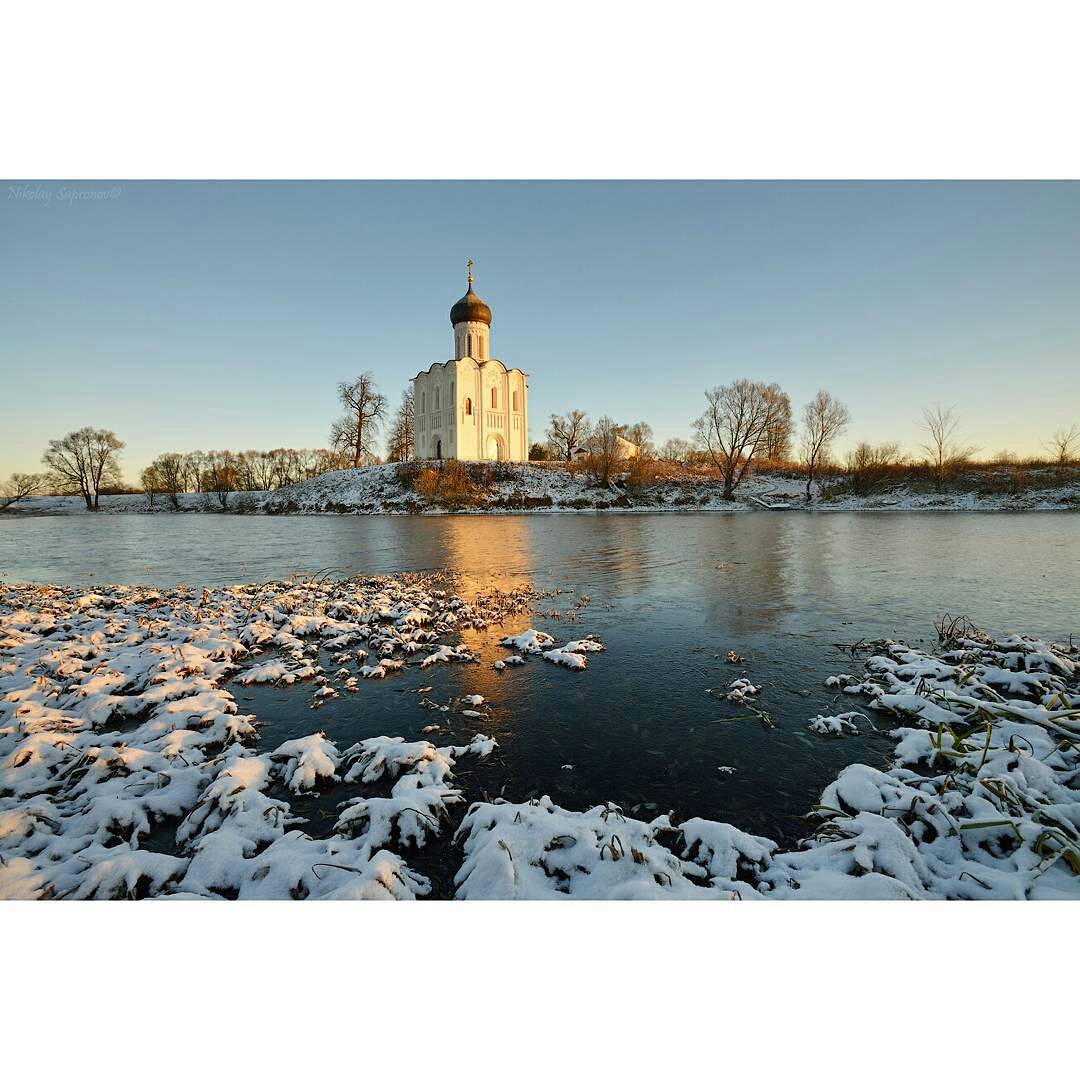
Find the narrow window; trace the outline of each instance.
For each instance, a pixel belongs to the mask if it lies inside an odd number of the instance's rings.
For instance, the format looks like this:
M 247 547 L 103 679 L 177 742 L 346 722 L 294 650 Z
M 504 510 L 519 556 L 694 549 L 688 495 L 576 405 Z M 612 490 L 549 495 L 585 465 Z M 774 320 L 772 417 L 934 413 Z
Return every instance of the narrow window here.
M 497 408 L 497 389 L 493 387 L 491 391 L 491 406 L 493 409 Z
M 484 337 L 480 337 L 478 342 L 479 348 L 479 354 L 480 358 L 484 358 L 485 348 L 485 342 L 483 338 Z
M 421 399 L 421 414 L 426 413 L 426 392 L 422 392 Z
M 464 402 L 464 408 L 466 416 L 472 416 L 472 407 L 470 398 L 466 398 Z
M 467 355 L 472 356 L 472 336 L 470 333 L 467 337 Z
M 435 411 L 438 411 L 440 407 L 440 389 L 437 385 L 434 392 L 434 407 Z
M 519 403 L 518 392 L 514 390 L 513 395 L 513 409 L 515 412 L 519 411 Z

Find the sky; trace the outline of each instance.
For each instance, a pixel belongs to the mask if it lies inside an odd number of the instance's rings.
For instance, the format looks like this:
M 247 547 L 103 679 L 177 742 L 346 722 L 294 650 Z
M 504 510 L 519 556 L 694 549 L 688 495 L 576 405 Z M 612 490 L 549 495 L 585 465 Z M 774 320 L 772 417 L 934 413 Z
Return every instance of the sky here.
M 530 439 L 543 440 L 548 414 L 578 408 L 622 422 L 648 421 L 658 439 L 689 437 L 708 388 L 743 377 L 781 384 L 798 412 L 820 387 L 846 403 L 853 418 L 839 450 L 865 440 L 918 448 L 923 407 L 953 406 L 961 417 L 960 438 L 985 452 L 1040 453 L 1051 431 L 1080 422 L 1080 182 L 65 182 L 3 181 L 0 191 L 0 474 L 38 470 L 47 441 L 85 424 L 112 429 L 125 441 L 124 472 L 129 480 L 162 451 L 326 446 L 338 383 L 369 369 L 394 408 L 413 374 L 450 355 L 449 309 L 465 290 L 466 258 L 475 260 L 475 290 L 492 306 L 492 355 L 530 373 Z

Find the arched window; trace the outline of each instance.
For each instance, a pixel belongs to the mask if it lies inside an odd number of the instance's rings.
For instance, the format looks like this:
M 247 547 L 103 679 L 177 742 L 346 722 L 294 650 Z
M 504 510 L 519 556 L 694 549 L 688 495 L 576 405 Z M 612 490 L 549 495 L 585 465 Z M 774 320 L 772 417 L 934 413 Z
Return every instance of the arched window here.
M 491 390 L 491 406 L 493 409 L 497 408 L 497 388 L 493 387 Z
M 470 333 L 467 337 L 467 350 L 466 355 L 471 356 L 472 354 L 472 336 Z
M 518 391 L 514 390 L 512 396 L 513 411 L 519 411 L 519 398 Z
M 435 411 L 438 411 L 440 407 L 440 388 L 436 385 L 434 392 L 434 407 Z
M 466 416 L 472 416 L 472 404 L 470 398 L 466 398 L 464 401 L 464 412 Z
M 426 413 L 426 393 L 422 391 L 421 398 L 421 407 L 420 412 L 422 414 Z

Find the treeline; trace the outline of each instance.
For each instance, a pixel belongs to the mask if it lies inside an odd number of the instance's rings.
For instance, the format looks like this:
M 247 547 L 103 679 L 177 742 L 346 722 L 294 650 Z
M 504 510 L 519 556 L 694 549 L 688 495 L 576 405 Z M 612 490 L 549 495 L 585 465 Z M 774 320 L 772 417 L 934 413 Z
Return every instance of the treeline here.
M 49 471 L 34 474 L 14 473 L 0 488 L 0 510 L 40 494 L 82 495 L 88 510 L 98 510 L 102 495 L 143 491 L 152 505 L 159 496 L 179 509 L 179 496 L 186 493 L 202 494 L 215 499 L 224 510 L 232 493 L 273 490 L 295 484 L 350 465 L 349 455 L 338 450 L 278 448 L 265 451 L 202 450 L 162 453 L 140 473 L 139 489 L 124 484 L 121 472 L 121 454 L 126 445 L 111 431 L 87 427 L 50 442 L 42 458 Z
M 949 408 L 925 409 L 920 423 L 925 436 L 917 455 L 903 455 L 897 442 L 860 443 L 840 459 L 834 447 L 851 422 L 847 407 L 826 390 L 819 390 L 796 418 L 789 395 L 777 384 L 741 379 L 705 391 L 705 409 L 692 425 L 693 439 L 670 438 L 658 447 L 648 422 L 620 423 L 605 415 L 594 422 L 580 409 L 550 416 L 545 441 L 531 444 L 529 458 L 534 461 L 560 461 L 588 471 L 598 484 L 609 484 L 613 474 L 627 474 L 633 486 L 647 486 L 662 465 L 715 472 L 722 478 L 724 498 L 733 499 L 736 488 L 756 468 L 794 469 L 804 478 L 807 500 L 823 477 L 846 476 L 852 491 L 866 494 L 901 476 L 929 478 L 941 492 L 958 473 L 987 466 L 974 461 L 978 450 L 961 439 L 959 416 Z M 140 487 L 151 502 L 162 497 L 178 510 L 182 493 L 203 494 L 227 509 L 233 493 L 273 490 L 300 483 L 330 471 L 380 463 L 375 442 L 387 421 L 385 456 L 391 462 L 410 461 L 416 444 L 413 387 L 407 388 L 393 416 L 369 371 L 336 389 L 343 412 L 330 428 L 330 449 L 218 450 L 162 453 L 140 473 Z M 15 473 L 0 488 L 0 510 L 40 494 L 79 494 L 89 510 L 98 510 L 101 495 L 133 491 L 124 485 L 119 461 L 125 445 L 113 431 L 86 427 L 49 442 L 42 459 L 47 471 L 33 474 Z M 1049 458 L 1019 461 L 1005 450 L 989 459 L 993 468 L 1071 467 L 1080 451 L 1080 425 L 1055 430 L 1044 442 Z
M 599 482 L 607 484 L 613 471 L 625 472 L 633 486 L 647 485 L 658 463 L 717 472 L 722 480 L 724 497 L 730 501 L 741 482 L 755 469 L 778 468 L 796 471 L 804 478 L 807 501 L 824 477 L 846 476 L 851 492 L 865 494 L 900 476 L 929 479 L 940 493 L 963 471 L 988 466 L 974 462 L 978 449 L 965 443 L 960 436 L 960 417 L 951 409 L 939 406 L 923 410 L 921 426 L 924 436 L 919 455 L 902 455 L 898 442 L 860 443 L 843 458 L 837 457 L 834 446 L 850 425 L 849 409 L 828 391 L 820 390 L 803 407 L 797 424 L 789 396 L 777 385 L 742 379 L 705 391 L 706 409 L 692 424 L 694 439 L 671 438 L 657 448 L 648 423 L 619 424 L 604 416 L 592 424 L 583 410 L 551 415 L 544 443 L 532 443 L 529 460 L 577 462 Z M 1022 462 L 1004 450 L 987 463 L 993 468 L 1069 467 L 1080 450 L 1080 425 L 1055 430 L 1044 443 L 1050 457 Z
M 266 451 L 197 450 L 185 453 L 166 453 L 159 456 L 140 473 L 141 488 L 153 504 L 154 496 L 162 496 L 178 509 L 180 493 L 193 493 L 213 496 L 224 510 L 232 493 L 273 490 L 303 482 L 321 474 L 346 467 L 351 463 L 347 454 L 337 450 L 278 448 Z

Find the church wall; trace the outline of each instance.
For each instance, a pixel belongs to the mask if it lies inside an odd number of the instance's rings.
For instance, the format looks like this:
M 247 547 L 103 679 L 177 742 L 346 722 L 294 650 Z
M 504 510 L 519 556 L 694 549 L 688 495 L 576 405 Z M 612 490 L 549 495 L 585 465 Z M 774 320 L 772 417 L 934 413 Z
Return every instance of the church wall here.
M 457 416 L 455 406 L 457 372 L 455 363 L 435 364 L 430 371 L 418 374 L 414 380 L 414 405 L 416 416 L 416 441 L 415 456 L 419 458 L 436 458 L 440 450 L 443 458 L 458 456 L 457 439 Z
M 419 373 L 413 380 L 416 422 L 415 457 L 419 459 L 456 458 L 463 460 L 487 460 L 491 458 L 492 438 L 497 439 L 503 460 L 526 461 L 528 457 L 527 385 L 524 373 L 516 369 L 508 370 L 490 355 L 490 329 L 487 323 L 468 321 L 454 325 L 451 345 L 452 359 Z

